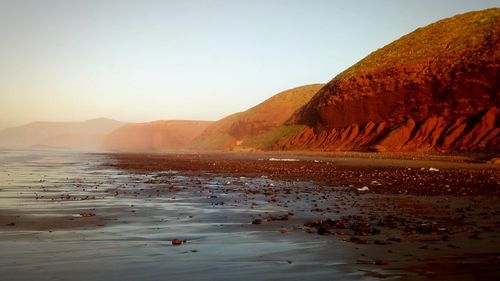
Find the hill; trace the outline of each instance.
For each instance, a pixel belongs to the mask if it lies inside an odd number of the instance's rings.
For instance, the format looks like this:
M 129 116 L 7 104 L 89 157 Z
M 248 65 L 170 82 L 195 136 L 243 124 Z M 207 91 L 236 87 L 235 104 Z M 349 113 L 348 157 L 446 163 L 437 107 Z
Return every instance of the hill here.
M 281 92 L 259 104 L 243 112 L 233 114 L 211 124 L 189 147 L 199 149 L 235 149 L 262 148 L 263 146 L 272 145 L 273 141 L 281 139 L 293 131 L 296 126 L 286 127 L 282 127 L 287 120 L 291 117 L 293 113 L 309 101 L 324 84 L 313 84 L 295 88 Z
M 105 141 L 106 148 L 113 151 L 130 152 L 155 152 L 168 151 L 182 149 L 196 137 L 200 135 L 212 122 L 206 121 L 194 121 L 175 120 L 171 121 L 158 121 L 143 123 L 128 124 L 114 131 L 108 135 Z
M 127 123 L 104 118 L 99 118 L 80 122 L 35 122 L 25 125 L 17 127 L 5 129 L 0 132 L 0 145 L 7 146 L 40 146 L 55 147 L 77 149 L 101 149 L 103 140 L 105 136 L 112 131 L 122 126 Z
M 423 27 L 374 52 L 330 81 L 310 102 L 292 116 L 288 123 L 308 126 L 287 141 L 283 149 L 343 150 L 412 151 L 498 151 L 500 142 L 499 114 L 500 22 L 500 9 L 496 8 L 458 15 Z

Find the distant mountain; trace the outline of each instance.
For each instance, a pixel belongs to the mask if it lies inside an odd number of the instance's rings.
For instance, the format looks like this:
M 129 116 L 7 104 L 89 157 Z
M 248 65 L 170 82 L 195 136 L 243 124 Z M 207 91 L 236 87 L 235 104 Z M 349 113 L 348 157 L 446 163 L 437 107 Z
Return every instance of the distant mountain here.
M 206 121 L 194 121 L 174 120 L 172 121 L 157 121 L 146 123 L 142 123 L 128 124 L 114 131 L 107 136 L 105 143 L 108 150 L 123 152 L 158 152 L 182 149 L 195 138 L 201 134 L 212 122 Z
M 500 9 L 496 8 L 482 11 L 466 13 L 442 20 L 417 30 L 374 52 L 330 81 L 308 104 L 294 114 L 287 124 L 298 124 L 308 126 L 287 140 L 283 148 L 330 151 L 339 150 L 414 151 L 500 151 L 500 121 L 499 117 L 500 99 Z
M 35 122 L 22 126 L 0 130 L 0 145 L 7 146 L 27 146 L 50 147 L 77 149 L 101 149 L 103 140 L 105 136 L 114 130 L 126 124 L 126 123 L 114 120 L 103 118 L 99 118 L 80 122 Z
M 263 102 L 258 105 L 243 112 L 233 114 L 213 123 L 198 137 L 190 144 L 190 148 L 199 149 L 211 149 L 215 150 L 224 149 L 266 148 L 275 140 L 282 138 L 295 130 L 295 126 L 286 127 L 282 127 L 285 122 L 291 117 L 294 112 L 309 101 L 324 84 L 314 84 L 295 88 L 281 92 Z

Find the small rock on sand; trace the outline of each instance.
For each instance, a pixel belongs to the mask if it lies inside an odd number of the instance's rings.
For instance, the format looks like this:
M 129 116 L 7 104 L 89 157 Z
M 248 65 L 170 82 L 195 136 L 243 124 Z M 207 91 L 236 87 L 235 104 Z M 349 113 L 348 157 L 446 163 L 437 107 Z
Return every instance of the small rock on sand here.
M 262 222 L 262 220 L 260 219 L 256 219 L 252 221 L 252 224 L 261 224 Z
M 81 212 L 80 215 L 82 217 L 90 217 L 95 216 L 95 214 L 87 211 L 83 211 L 85 212 Z
M 172 239 L 171 242 L 171 244 L 175 246 L 182 245 L 183 243 L 183 241 L 179 239 Z
M 357 192 L 358 191 L 362 192 L 369 191 L 369 188 L 366 186 L 361 187 L 363 188 L 357 188 Z

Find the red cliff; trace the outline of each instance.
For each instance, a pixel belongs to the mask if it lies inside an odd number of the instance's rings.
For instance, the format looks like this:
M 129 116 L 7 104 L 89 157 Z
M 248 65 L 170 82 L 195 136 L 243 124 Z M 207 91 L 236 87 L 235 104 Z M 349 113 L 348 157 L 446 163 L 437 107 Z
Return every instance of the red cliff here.
M 442 20 L 417 30 L 374 52 L 336 77 L 321 89 L 310 102 L 296 112 L 287 123 L 292 124 L 301 124 L 309 126 L 287 141 L 284 149 L 347 150 L 413 151 L 499 151 L 500 125 L 499 113 L 500 103 L 498 97 L 500 87 L 500 9 L 490 9 L 482 11 L 468 13 Z

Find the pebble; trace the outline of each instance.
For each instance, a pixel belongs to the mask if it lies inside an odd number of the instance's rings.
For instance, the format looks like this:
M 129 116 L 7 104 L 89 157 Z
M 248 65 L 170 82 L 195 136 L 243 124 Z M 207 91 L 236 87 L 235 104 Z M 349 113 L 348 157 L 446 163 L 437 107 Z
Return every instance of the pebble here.
M 171 242 L 172 245 L 176 246 L 181 245 L 183 244 L 183 240 L 177 239 L 172 239 Z

